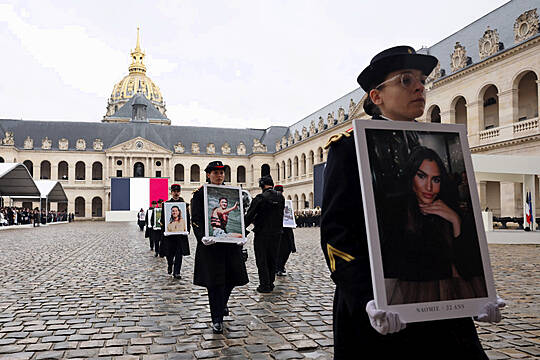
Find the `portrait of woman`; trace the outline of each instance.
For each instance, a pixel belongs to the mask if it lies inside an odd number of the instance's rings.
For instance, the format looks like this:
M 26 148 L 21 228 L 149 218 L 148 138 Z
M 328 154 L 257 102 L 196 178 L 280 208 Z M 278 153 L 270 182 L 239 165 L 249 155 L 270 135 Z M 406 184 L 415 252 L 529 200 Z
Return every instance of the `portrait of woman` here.
M 228 200 L 225 196 L 218 199 L 218 206 L 213 208 L 211 214 L 210 220 L 210 224 L 212 228 L 212 236 L 218 237 L 222 237 L 224 236 L 242 238 L 242 234 L 236 233 L 230 232 L 232 233 L 227 232 L 227 226 L 229 218 L 229 214 L 233 211 L 239 209 L 239 205 L 237 201 L 232 207 L 228 208 Z
M 178 232 L 182 232 L 186 231 L 186 224 L 185 220 L 182 215 L 182 213 L 179 207 L 175 205 L 171 207 L 171 215 L 169 221 L 167 225 L 167 232 L 172 232 L 170 233 Z
M 385 206 L 387 210 L 384 235 L 381 239 L 381 247 L 388 305 L 487 297 L 487 292 L 478 240 L 473 219 L 469 216 L 463 216 L 458 203 L 459 199 L 457 185 L 452 181 L 442 160 L 434 150 L 423 146 L 418 146 L 412 149 L 404 169 L 404 174 L 407 181 L 407 193 L 400 198 Z

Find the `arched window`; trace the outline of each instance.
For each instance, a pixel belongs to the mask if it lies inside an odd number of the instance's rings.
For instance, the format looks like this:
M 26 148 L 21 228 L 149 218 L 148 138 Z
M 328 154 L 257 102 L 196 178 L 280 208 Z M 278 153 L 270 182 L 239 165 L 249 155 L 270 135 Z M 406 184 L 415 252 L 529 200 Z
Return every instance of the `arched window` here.
M 85 217 L 85 199 L 82 197 L 77 197 L 75 200 L 75 216 L 78 217 Z
M 179 182 L 183 182 L 184 180 L 184 166 L 181 164 L 176 164 L 174 170 L 174 180 Z
M 483 108 L 483 118 L 484 129 L 489 129 L 494 128 L 499 126 L 499 111 L 498 90 L 495 85 L 488 85 L 484 90 L 482 98 Z
M 68 163 L 65 161 L 61 161 L 58 165 L 58 180 L 68 180 L 69 176 L 68 169 Z
M 244 166 L 238 166 L 237 169 L 237 183 L 245 183 L 246 181 L 246 170 Z
M 33 165 L 32 161 L 28 160 L 25 160 L 23 163 L 23 164 L 28 170 L 31 176 L 33 177 Z
M 517 86 L 518 90 L 518 109 L 517 120 L 522 121 L 538 117 L 538 93 L 537 76 L 533 71 L 529 71 L 522 74 L 518 77 L 519 81 Z
M 279 182 L 280 178 L 280 164 L 278 163 L 276 165 L 276 169 L 277 179 Z
M 103 170 L 101 162 L 97 161 L 92 164 L 92 180 L 102 180 L 103 178 Z
M 465 97 L 461 96 L 454 100 L 454 109 L 455 123 L 458 124 L 462 124 L 467 125 L 467 110 Z
M 310 208 L 314 208 L 315 207 L 314 204 L 314 196 L 313 192 L 310 192 L 309 197 L 309 206 Z
M 261 167 L 261 177 L 263 176 L 270 175 L 270 166 L 267 164 L 263 164 Z
M 324 155 L 323 150 L 320 146 L 317 151 L 318 159 L 318 163 L 322 163 L 324 160 Z
M 301 204 L 300 202 L 301 208 L 308 208 L 309 206 L 309 204 L 306 204 L 306 196 L 305 194 L 301 194 Z
M 75 179 L 78 180 L 85 180 L 85 171 L 86 171 L 85 167 L 85 163 L 81 161 L 78 161 L 75 166 Z
M 294 195 L 293 205 L 294 209 L 296 209 L 300 210 L 301 208 L 299 206 L 299 200 L 298 195 Z
M 145 171 L 144 164 L 141 162 L 136 162 L 133 166 L 133 176 L 136 177 L 144 177 L 145 175 Z
M 41 162 L 40 167 L 40 179 L 51 179 L 51 165 L 49 161 L 45 160 Z
M 441 123 L 440 109 L 439 106 L 436 105 L 431 108 L 430 115 L 429 120 L 430 118 L 430 122 L 435 123 Z
M 190 169 L 190 181 L 193 182 L 200 182 L 200 168 L 197 164 L 193 164 Z
M 282 171 L 282 179 L 285 180 L 287 178 L 286 169 L 285 161 L 282 161 L 281 165 Z
M 311 175 L 313 172 L 314 165 L 315 161 L 315 156 L 313 151 L 310 151 L 309 156 L 309 171 Z
M 231 181 L 231 171 L 230 166 L 226 165 L 224 167 L 224 180 L 226 183 L 230 183 Z
M 3 157 L 0 157 L 0 163 L 5 163 L 5 161 Z
M 94 197 L 92 200 L 92 217 L 102 217 L 102 199 L 99 197 Z
M 292 163 L 291 159 L 288 159 L 287 164 L 287 178 L 291 178 L 292 176 Z
M 294 167 L 293 174 L 295 178 L 297 178 L 299 174 L 299 161 L 297 156 L 295 156 L 294 159 Z
M 301 165 L 300 167 L 301 171 L 301 175 L 306 175 L 307 164 L 306 163 L 306 155 L 303 153 L 301 156 Z

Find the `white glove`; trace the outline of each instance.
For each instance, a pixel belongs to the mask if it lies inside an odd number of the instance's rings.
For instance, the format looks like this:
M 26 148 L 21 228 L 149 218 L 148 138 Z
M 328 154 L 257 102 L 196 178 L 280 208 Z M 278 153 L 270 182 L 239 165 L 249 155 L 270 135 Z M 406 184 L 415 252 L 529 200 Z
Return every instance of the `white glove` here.
M 483 309 L 483 312 L 475 318 L 478 321 L 492 323 L 497 323 L 501 321 L 501 316 L 500 309 L 506 306 L 506 304 L 504 300 L 497 296 L 496 304 L 491 302 L 486 304 Z
M 376 331 L 383 335 L 395 333 L 402 330 L 406 327 L 406 323 L 402 322 L 399 317 L 398 313 L 388 312 L 382 310 L 378 310 L 373 299 L 367 303 L 366 307 L 366 311 L 369 317 L 371 325 Z
M 237 241 L 239 242 L 236 242 L 237 245 L 242 246 L 245 244 L 246 244 L 247 240 L 247 238 L 242 238 L 244 239 Z
M 214 239 L 208 237 L 204 237 L 200 240 L 202 241 L 204 245 L 211 245 L 216 243 Z

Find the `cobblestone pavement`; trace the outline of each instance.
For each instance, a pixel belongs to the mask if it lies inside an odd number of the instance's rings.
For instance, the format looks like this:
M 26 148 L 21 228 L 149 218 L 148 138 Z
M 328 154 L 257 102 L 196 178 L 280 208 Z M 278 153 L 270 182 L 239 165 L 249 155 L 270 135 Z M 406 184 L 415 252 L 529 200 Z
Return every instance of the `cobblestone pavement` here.
M 166 274 L 166 259 L 153 257 L 143 236 L 134 224 L 119 223 L 83 222 L 36 229 L 5 230 L 0 236 L 0 359 L 112 358 L 117 359 L 201 359 L 210 358 L 233 359 L 332 359 L 332 309 L 333 287 L 320 249 L 318 228 L 295 230 L 298 253 L 292 254 L 287 267 L 289 276 L 278 278 L 274 294 L 262 296 L 256 292 L 257 276 L 252 245 L 248 242 L 249 258 L 247 264 L 251 283 L 234 289 L 229 305 L 232 315 L 226 318 L 224 335 L 213 335 L 209 325 L 209 308 L 205 289 L 191 285 L 195 238 L 191 238 L 192 255 L 184 258 L 180 281 Z M 539 271 L 540 245 L 489 245 L 498 291 L 509 304 L 499 325 L 478 325 L 482 342 L 491 359 L 540 358 L 540 306 Z

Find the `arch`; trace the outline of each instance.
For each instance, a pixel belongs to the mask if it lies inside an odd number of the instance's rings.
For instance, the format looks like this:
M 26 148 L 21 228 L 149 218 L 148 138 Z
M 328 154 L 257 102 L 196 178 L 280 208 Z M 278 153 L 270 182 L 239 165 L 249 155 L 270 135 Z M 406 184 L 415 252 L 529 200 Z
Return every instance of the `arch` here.
M 486 129 L 494 128 L 499 126 L 499 109 L 498 88 L 492 84 L 488 84 L 483 87 L 481 91 L 480 104 L 484 104 L 479 108 L 481 109 L 480 124 L 483 124 L 483 128 Z
M 85 217 L 85 200 L 83 197 L 79 196 L 80 197 L 75 198 L 75 217 Z
M 261 177 L 269 175 L 271 175 L 270 168 L 270 166 L 269 165 L 265 163 L 266 164 L 261 165 Z
M 440 108 L 438 105 L 432 105 L 428 111 L 428 120 L 432 123 L 441 123 Z
M 298 156 L 295 156 L 293 161 L 294 161 L 293 165 L 294 165 L 293 175 L 296 179 L 299 175 L 299 161 Z
M 200 169 L 199 165 L 195 164 L 193 164 L 190 169 L 190 181 L 193 182 L 200 182 Z
M 58 180 L 68 180 L 69 178 L 69 174 L 68 169 L 69 167 L 67 162 L 66 161 L 62 161 L 58 164 L 58 168 L 57 175 Z
M 458 95 L 460 96 L 455 97 L 452 103 L 453 114 L 454 118 L 452 122 L 458 124 L 462 124 L 467 126 L 467 104 L 466 100 L 464 96 Z
M 254 167 L 255 166 L 251 165 L 250 172 L 250 179 L 252 184 L 256 183 L 255 182 L 255 178 Z
M 301 203 L 300 201 L 301 208 L 308 208 L 310 204 L 306 205 L 306 196 L 303 192 L 301 195 L 301 201 L 300 199 Z
M 299 205 L 299 200 L 298 195 L 295 194 L 294 196 L 293 205 L 294 209 L 300 210 Z
M 310 192 L 309 195 L 309 206 L 310 208 L 314 208 L 315 207 L 314 204 L 314 196 L 313 192 Z
M 317 150 L 317 163 L 322 163 L 324 160 L 324 153 L 322 147 L 319 147 Z
M 136 162 L 133 166 L 133 176 L 136 177 L 144 177 L 145 175 L 145 168 L 143 163 L 141 162 Z
M 103 180 L 103 167 L 101 162 L 97 161 L 95 161 L 92 165 L 92 180 Z
M 184 180 L 184 166 L 181 164 L 176 164 L 174 168 L 174 181 L 183 182 Z
M 82 161 L 78 161 L 75 166 L 75 180 L 85 180 L 85 171 L 86 173 L 85 163 Z
M 5 159 L 2 157 L 0 157 L 0 163 L 5 163 Z
M 246 171 L 245 167 L 240 165 L 240 166 L 237 167 L 237 183 L 246 183 Z
M 534 71 L 524 71 L 518 75 L 515 80 L 516 88 L 518 89 L 517 94 L 518 97 L 517 102 L 517 120 L 522 121 L 538 117 L 538 83 L 537 85 L 538 77 Z
M 101 217 L 103 216 L 102 205 L 102 199 L 98 196 L 97 196 L 92 199 L 92 217 Z
M 232 182 L 231 181 L 231 171 L 230 166 L 226 165 L 224 167 L 224 181 L 228 183 Z
M 315 160 L 315 156 L 313 151 L 311 150 L 309 153 L 309 171 L 311 175 L 313 172 Z
M 23 163 L 23 164 L 28 170 L 31 176 L 33 177 L 33 162 L 30 160 L 25 160 Z
M 280 178 L 280 164 L 278 163 L 276 163 L 276 171 L 277 179 L 279 182 Z
M 287 178 L 291 178 L 292 176 L 292 160 L 289 158 L 287 161 Z
M 301 158 L 301 165 L 300 167 L 301 175 L 306 175 L 307 166 L 306 157 L 305 153 L 302 153 Z
M 63 212 L 67 213 L 68 209 L 68 204 L 65 202 L 59 202 L 57 206 L 57 211 L 62 213 Z
M 51 179 L 51 164 L 49 161 L 45 160 L 40 163 L 40 179 Z
M 286 169 L 285 161 L 284 160 L 281 162 L 282 172 L 282 179 L 285 180 L 287 178 Z

